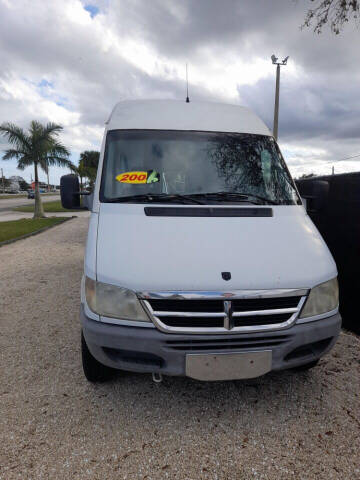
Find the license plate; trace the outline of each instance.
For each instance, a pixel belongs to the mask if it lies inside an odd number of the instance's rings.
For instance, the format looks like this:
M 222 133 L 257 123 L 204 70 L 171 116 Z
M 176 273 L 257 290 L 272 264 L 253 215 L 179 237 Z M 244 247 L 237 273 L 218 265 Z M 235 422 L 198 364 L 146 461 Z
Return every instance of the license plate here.
M 249 352 L 233 353 L 201 354 L 190 354 L 186 355 L 186 376 L 199 380 L 207 381 L 245 379 L 257 377 L 266 374 L 271 370 L 272 362 L 272 350 Z

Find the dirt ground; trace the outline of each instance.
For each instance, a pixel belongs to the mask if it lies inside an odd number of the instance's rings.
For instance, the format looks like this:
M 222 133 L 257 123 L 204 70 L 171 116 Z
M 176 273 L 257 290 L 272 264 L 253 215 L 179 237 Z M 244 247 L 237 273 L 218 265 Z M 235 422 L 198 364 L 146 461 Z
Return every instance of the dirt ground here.
M 250 381 L 203 383 L 184 378 L 166 378 L 162 384 L 153 384 L 150 375 L 123 373 L 108 384 L 92 385 L 84 379 L 80 360 L 79 291 L 88 218 L 82 217 L 65 223 L 37 236 L 0 248 L 0 479 L 102 479 L 182 479 L 187 480 L 210 479 L 238 480 L 243 479 L 360 479 L 360 339 L 354 335 L 343 333 L 333 351 L 311 372 L 299 374 L 288 372 L 272 374 Z

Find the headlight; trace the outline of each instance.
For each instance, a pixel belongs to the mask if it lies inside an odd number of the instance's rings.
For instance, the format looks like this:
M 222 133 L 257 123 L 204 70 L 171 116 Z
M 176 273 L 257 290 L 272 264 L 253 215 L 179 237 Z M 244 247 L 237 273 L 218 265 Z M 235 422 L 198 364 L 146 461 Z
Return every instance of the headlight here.
M 87 304 L 92 311 L 98 315 L 123 319 L 149 322 L 150 321 L 134 292 L 126 289 L 109 284 L 98 282 L 90 278 L 86 277 L 85 282 L 85 291 Z
M 310 294 L 304 305 L 299 318 L 305 318 L 318 315 L 324 313 L 331 311 L 337 308 L 339 301 L 338 287 L 338 283 L 337 278 L 334 278 L 311 289 Z

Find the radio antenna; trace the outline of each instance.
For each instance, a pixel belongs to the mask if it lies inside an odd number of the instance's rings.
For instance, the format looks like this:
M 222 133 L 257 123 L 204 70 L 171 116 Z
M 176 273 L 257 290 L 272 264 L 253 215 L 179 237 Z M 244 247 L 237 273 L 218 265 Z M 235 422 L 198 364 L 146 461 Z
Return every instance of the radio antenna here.
M 188 91 L 188 65 L 186 62 L 186 92 L 187 94 L 186 99 L 186 103 L 190 103 Z

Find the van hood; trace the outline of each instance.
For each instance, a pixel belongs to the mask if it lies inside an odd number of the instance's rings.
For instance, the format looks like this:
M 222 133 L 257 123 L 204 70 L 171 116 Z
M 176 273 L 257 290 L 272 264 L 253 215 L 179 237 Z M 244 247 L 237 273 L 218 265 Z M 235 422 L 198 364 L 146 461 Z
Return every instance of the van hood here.
M 102 203 L 100 209 L 98 223 L 97 250 L 97 263 L 96 268 L 98 281 L 116 285 L 139 291 L 168 291 L 177 290 L 226 291 L 242 289 L 310 288 L 337 275 L 336 266 L 326 245 L 302 206 L 273 206 L 273 217 L 167 217 L 145 216 L 143 204 L 110 204 Z M 225 281 L 222 277 L 222 272 L 231 272 L 231 280 Z M 189 208 L 182 205 L 175 208 Z

